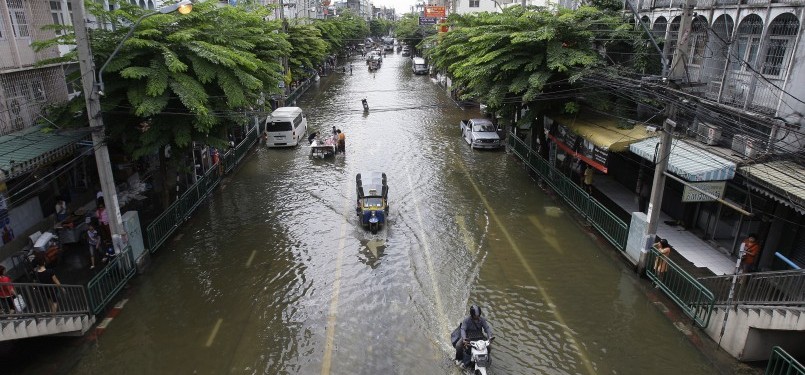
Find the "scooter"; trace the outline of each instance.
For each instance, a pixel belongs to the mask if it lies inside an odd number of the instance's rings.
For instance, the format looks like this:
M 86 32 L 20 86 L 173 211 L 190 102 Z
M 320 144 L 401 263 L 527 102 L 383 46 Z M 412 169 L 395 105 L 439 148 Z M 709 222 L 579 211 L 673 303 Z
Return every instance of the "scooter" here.
M 365 98 L 361 100 L 362 102 L 363 108 L 365 112 L 368 112 L 369 110 L 368 102 L 366 98 Z
M 491 359 L 489 353 L 489 347 L 495 337 L 494 336 L 487 340 L 478 340 L 474 341 L 466 340 L 469 347 L 469 354 L 466 349 L 464 355 L 471 355 L 471 364 L 475 367 L 466 367 L 469 369 L 473 369 L 473 375 L 486 375 L 487 371 L 486 369 L 491 363 Z

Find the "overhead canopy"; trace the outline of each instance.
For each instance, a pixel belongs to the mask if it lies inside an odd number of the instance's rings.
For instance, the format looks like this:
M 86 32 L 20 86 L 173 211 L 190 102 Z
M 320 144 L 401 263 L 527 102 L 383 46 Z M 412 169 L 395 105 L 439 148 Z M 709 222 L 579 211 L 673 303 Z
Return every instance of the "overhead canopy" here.
M 805 168 L 797 163 L 790 161 L 774 161 L 770 162 L 754 164 L 740 167 L 739 173 L 748 177 L 750 188 L 766 195 L 795 210 L 801 214 L 805 214 L 805 186 L 797 181 L 805 181 Z
M 66 134 L 44 133 L 39 125 L 27 129 L 0 137 L 0 169 L 2 173 L 0 180 L 9 180 L 29 172 L 34 169 L 51 163 L 70 155 L 76 148 L 76 142 L 88 136 L 88 134 L 79 132 Z
M 574 133 L 588 140 L 596 146 L 604 150 L 611 152 L 623 152 L 629 150 L 629 145 L 653 135 L 653 133 L 649 133 L 644 125 L 639 124 L 630 129 L 625 129 L 619 128 L 620 124 L 617 119 L 609 116 L 587 113 L 583 113 L 575 117 L 565 116 L 557 116 L 555 120 L 569 129 Z
M 731 180 L 734 176 L 736 169 L 736 164 L 721 157 L 680 140 L 674 139 L 671 148 L 671 154 L 668 163 L 668 171 L 688 181 L 714 181 Z M 650 161 L 655 162 L 655 154 L 658 149 L 659 138 L 655 137 L 629 145 L 630 151 Z

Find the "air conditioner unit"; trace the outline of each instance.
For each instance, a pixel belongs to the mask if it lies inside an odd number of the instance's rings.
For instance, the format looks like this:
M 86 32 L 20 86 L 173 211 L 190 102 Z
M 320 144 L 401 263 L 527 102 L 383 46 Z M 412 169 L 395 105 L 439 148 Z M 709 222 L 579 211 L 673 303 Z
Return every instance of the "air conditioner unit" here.
M 743 156 L 749 158 L 755 158 L 758 154 L 763 152 L 763 141 L 749 136 L 744 134 L 736 134 L 733 138 L 731 146 L 731 149 L 739 153 Z
M 742 134 L 735 134 L 733 137 L 731 145 L 731 149 L 742 155 L 744 155 L 745 149 L 745 144 L 747 136 Z
M 709 145 L 713 145 L 717 144 L 721 137 L 721 127 L 715 126 L 704 122 L 700 122 L 697 129 L 697 139 L 702 142 Z

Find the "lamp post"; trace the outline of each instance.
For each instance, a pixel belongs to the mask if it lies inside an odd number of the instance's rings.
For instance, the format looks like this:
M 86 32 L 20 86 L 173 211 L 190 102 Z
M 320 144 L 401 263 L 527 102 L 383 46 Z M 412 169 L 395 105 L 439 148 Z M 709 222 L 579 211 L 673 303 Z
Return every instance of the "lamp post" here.
M 100 97 L 103 93 L 102 71 L 120 50 L 125 40 L 129 38 L 142 20 L 152 15 L 169 13 L 177 10 L 184 15 L 192 10 L 192 1 L 186 0 L 161 8 L 157 11 L 143 15 L 131 26 L 127 34 L 118 44 L 113 52 L 102 66 L 96 78 L 89 40 L 87 34 L 84 6 L 84 0 L 71 0 L 76 20 L 74 24 L 76 42 L 83 89 L 87 109 L 90 131 L 91 129 L 97 167 L 105 204 L 108 213 L 111 234 L 123 236 L 126 232 L 123 226 L 107 145 L 105 138 L 105 132 L 100 103 Z

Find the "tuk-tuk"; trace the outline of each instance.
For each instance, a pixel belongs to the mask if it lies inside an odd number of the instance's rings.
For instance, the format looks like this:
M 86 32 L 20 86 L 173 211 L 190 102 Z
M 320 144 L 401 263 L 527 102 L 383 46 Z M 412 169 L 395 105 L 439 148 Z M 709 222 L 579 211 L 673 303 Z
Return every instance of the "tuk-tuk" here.
M 356 181 L 357 203 L 356 212 L 363 227 L 368 228 L 374 235 L 385 224 L 389 209 L 387 198 L 388 198 L 388 190 L 387 181 L 385 173 L 379 172 L 370 172 L 365 174 L 358 173 L 356 176 Z

